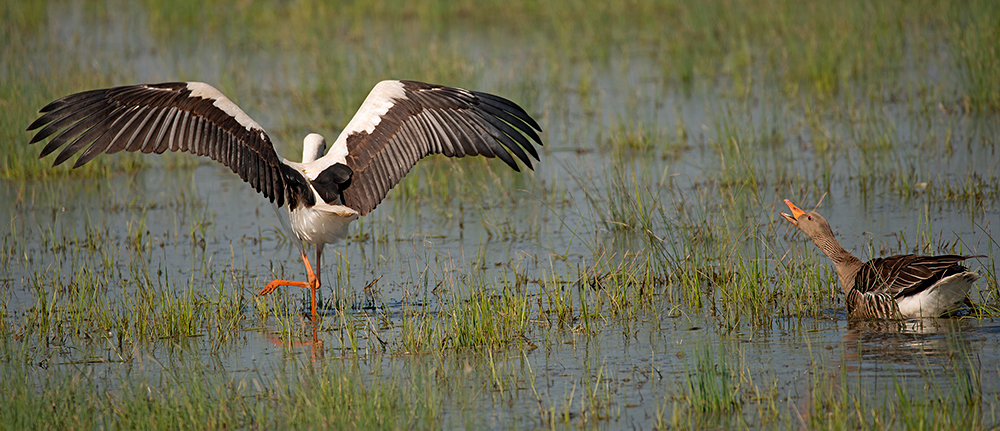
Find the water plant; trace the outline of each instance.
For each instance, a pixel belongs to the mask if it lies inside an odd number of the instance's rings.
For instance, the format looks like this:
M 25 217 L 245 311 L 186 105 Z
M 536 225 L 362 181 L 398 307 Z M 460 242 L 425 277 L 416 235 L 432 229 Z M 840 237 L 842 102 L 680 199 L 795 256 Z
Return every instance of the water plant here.
M 278 428 L 292 424 L 317 428 L 942 428 L 991 429 L 997 426 L 996 346 L 990 342 L 989 321 L 1000 309 L 994 228 L 997 197 L 997 5 L 986 0 L 801 3 L 788 0 L 547 2 L 275 2 L 271 0 L 85 3 L 59 1 L 0 4 L 0 203 L 0 382 L 0 428 Z M 304 293 L 293 289 L 263 300 L 252 295 L 273 277 L 301 277 L 297 253 L 265 202 L 251 192 L 213 201 L 221 190 L 238 190 L 238 179 L 199 160 L 114 154 L 78 170 L 48 168 L 23 130 L 44 103 L 61 94 L 115 85 L 188 79 L 208 81 L 246 107 L 269 106 L 249 114 L 272 132 L 279 153 L 296 154 L 301 135 L 338 132 L 377 79 L 410 78 L 489 90 L 522 102 L 545 128 L 546 146 L 532 176 L 493 169 L 487 160 L 428 158 L 337 246 L 328 248 L 320 325 L 302 317 Z M 846 247 L 865 257 L 920 251 L 987 254 L 969 264 L 981 274 L 968 315 L 955 319 L 871 325 L 848 321 L 834 270 L 807 239 L 786 229 L 778 215 L 783 197 L 811 203 L 852 227 L 837 232 Z

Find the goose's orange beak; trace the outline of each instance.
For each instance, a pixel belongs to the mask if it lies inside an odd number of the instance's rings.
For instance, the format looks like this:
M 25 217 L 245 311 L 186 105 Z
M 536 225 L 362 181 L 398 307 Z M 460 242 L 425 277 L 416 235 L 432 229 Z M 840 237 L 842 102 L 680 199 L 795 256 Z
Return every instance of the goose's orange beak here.
M 784 199 L 784 203 L 788 206 L 792 213 L 791 215 L 784 213 L 780 213 L 785 219 L 794 225 L 797 225 L 798 221 L 797 220 L 799 216 L 805 214 L 805 212 L 796 206 L 788 199 Z

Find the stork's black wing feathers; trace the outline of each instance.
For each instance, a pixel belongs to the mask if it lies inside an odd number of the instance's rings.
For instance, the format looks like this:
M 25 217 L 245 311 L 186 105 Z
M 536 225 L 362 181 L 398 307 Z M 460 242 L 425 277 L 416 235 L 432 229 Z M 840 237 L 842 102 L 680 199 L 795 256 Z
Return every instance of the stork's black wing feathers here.
M 441 154 L 451 157 L 474 155 L 499 158 L 514 170 L 519 170 L 516 158 L 532 169 L 531 158 L 538 160 L 538 154 L 532 143 L 542 144 L 537 131 L 542 131 L 536 121 L 514 102 L 495 95 L 411 81 L 382 81 L 372 92 L 359 112 L 359 116 L 378 114 L 378 119 L 353 119 L 340 138 L 346 141 L 348 153 L 345 160 L 353 173 L 350 185 L 343 193 L 346 205 L 364 215 L 371 211 L 401 179 L 419 159 L 431 154 Z M 376 107 L 387 106 L 383 113 Z
M 218 90 L 204 83 L 171 82 L 158 84 L 125 86 L 81 92 L 55 100 L 41 109 L 42 115 L 28 126 L 28 131 L 39 129 L 30 142 L 34 143 L 51 138 L 39 155 L 44 157 L 62 148 L 52 166 L 63 163 L 76 154 L 81 153 L 73 167 L 79 167 L 100 154 L 122 151 L 152 153 L 168 151 L 182 151 L 209 157 L 227 166 L 271 201 L 279 205 L 297 205 L 302 199 L 313 200 L 305 180 L 299 172 L 284 165 L 278 157 L 266 132 Z

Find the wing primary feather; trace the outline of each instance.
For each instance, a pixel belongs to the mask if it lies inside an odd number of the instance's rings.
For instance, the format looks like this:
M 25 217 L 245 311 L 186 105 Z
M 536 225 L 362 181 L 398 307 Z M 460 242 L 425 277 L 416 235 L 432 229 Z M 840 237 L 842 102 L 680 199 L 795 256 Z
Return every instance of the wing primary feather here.
M 475 121 L 474 117 L 470 117 L 468 113 L 463 113 L 454 116 L 455 121 L 459 124 L 461 130 L 476 149 L 480 155 L 491 158 L 496 156 L 495 151 L 495 147 L 489 142 L 493 139 L 487 132 L 484 136 L 484 130 L 479 122 Z
M 455 135 L 459 145 L 463 146 L 463 150 L 467 156 L 475 156 L 480 155 L 480 152 L 476 142 L 471 135 L 467 133 L 466 126 L 462 121 L 463 115 L 457 112 L 448 110 L 441 113 L 442 116 L 446 116 L 450 122 L 449 130 Z
M 113 153 L 121 150 L 121 148 L 114 149 L 110 148 L 115 137 L 119 134 L 123 127 L 123 123 L 127 123 L 132 118 L 130 114 L 133 109 L 124 107 L 117 107 L 115 111 L 108 115 L 109 121 L 106 128 L 107 130 L 98 137 L 97 137 L 77 160 L 75 166 L 79 166 L 102 153 Z
M 59 139 L 61 143 L 75 137 L 74 130 L 79 134 L 80 128 L 76 127 L 79 121 L 108 109 L 108 105 L 100 103 L 93 103 L 75 111 L 69 109 L 75 107 L 71 105 L 57 111 L 47 114 L 35 121 L 50 120 L 42 122 L 42 124 L 48 123 L 38 131 L 28 144 L 37 142 L 48 137 L 60 130 L 63 130 L 55 139 Z M 34 122 L 31 127 L 37 127 Z
M 491 105 L 512 113 L 529 124 L 534 129 L 538 131 L 543 131 L 537 123 L 523 108 L 508 99 L 492 94 L 473 91 L 472 94 L 481 99 L 488 102 Z
M 158 130 L 166 112 L 166 110 L 162 108 L 156 108 L 152 111 L 156 114 L 150 123 L 145 124 L 140 135 L 142 138 L 142 142 L 139 147 L 141 152 L 146 154 L 151 153 L 155 150 L 156 144 L 155 140 L 153 140 L 154 135 L 157 134 Z
M 418 134 L 426 141 L 426 145 L 425 149 L 426 153 L 444 153 L 444 151 L 440 136 L 435 131 L 430 119 L 427 115 L 422 113 L 414 117 L 412 121 L 414 121 L 418 124 L 419 128 Z
M 493 135 L 497 140 L 517 156 L 529 169 L 533 169 L 531 161 L 528 155 L 522 150 L 521 146 L 530 147 L 531 145 L 524 136 L 513 130 L 510 126 L 494 117 L 487 115 L 481 115 L 484 120 L 497 129 Z M 520 171 L 515 165 L 510 166 L 517 171 Z
M 448 147 L 451 153 L 445 152 L 443 153 L 450 157 L 465 157 L 464 149 L 445 121 L 436 110 L 426 110 L 432 120 L 436 128 L 443 138 L 444 146 Z
M 74 164 L 74 168 L 78 167 L 85 163 L 100 153 L 106 148 L 100 143 L 108 141 L 103 138 L 113 131 L 115 126 L 121 119 L 121 115 L 116 112 L 113 112 L 106 116 L 102 120 L 80 135 L 61 152 L 54 162 L 56 164 L 61 164 L 73 154 L 77 152 L 84 146 L 89 145 L 80 156 Z
M 142 106 L 132 113 L 133 117 L 125 127 L 121 131 L 127 138 L 123 139 L 123 143 L 122 148 L 126 151 L 130 151 L 131 152 L 139 149 L 135 146 L 135 139 L 138 133 L 149 119 L 149 114 L 148 112 L 151 108 L 147 106 Z M 115 141 L 119 140 L 116 136 Z
M 72 138 L 85 134 L 87 130 L 100 123 L 102 119 L 100 114 L 109 108 L 105 108 L 92 113 L 92 115 L 82 119 L 78 123 L 71 125 L 64 130 L 47 143 L 40 154 L 40 158 L 46 156 L 60 147 Z M 73 144 L 67 146 L 63 151 L 64 154 Z M 78 148 L 70 151 L 69 155 L 78 150 Z
M 105 94 L 116 89 L 114 88 L 110 89 L 101 89 L 91 90 L 62 97 L 51 102 L 38 111 L 45 114 L 72 104 L 82 103 L 90 99 L 100 99 L 105 98 Z M 28 130 L 34 130 L 30 126 Z
M 494 117 L 511 126 L 517 130 L 517 134 L 527 134 L 530 139 L 542 145 L 540 138 L 530 126 L 525 123 L 519 118 L 510 114 L 506 111 L 495 109 L 491 106 L 484 104 L 480 106 L 484 112 L 490 116 Z M 522 146 L 530 153 L 535 160 L 540 160 L 535 148 L 531 144 Z
M 158 132 L 152 143 L 153 145 L 152 152 L 156 154 L 161 154 L 169 148 L 169 140 L 165 138 L 169 135 L 167 135 L 175 126 L 175 118 L 177 115 L 178 111 L 175 107 L 171 107 L 165 112 L 161 123 L 158 128 Z
M 247 151 L 244 151 L 237 147 L 239 158 L 243 167 L 244 180 L 248 182 L 254 189 L 259 191 L 261 190 L 258 166 L 255 159 L 251 158 Z
M 183 125 L 186 121 L 188 112 L 177 109 L 171 125 L 169 133 L 166 138 L 166 147 L 171 151 L 179 151 L 178 130 L 183 130 Z
M 472 121 L 470 119 L 470 124 L 473 129 L 479 136 L 481 140 L 481 144 L 488 147 L 491 154 L 501 159 L 506 164 L 516 170 L 519 170 L 515 161 L 511 155 L 494 135 L 495 132 L 488 129 L 489 124 Z

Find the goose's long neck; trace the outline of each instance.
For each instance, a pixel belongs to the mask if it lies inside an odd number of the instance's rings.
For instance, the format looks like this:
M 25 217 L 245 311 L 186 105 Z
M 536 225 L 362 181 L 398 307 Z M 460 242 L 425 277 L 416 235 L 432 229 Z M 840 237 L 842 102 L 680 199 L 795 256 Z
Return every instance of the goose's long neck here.
M 846 295 L 854 287 L 854 277 L 856 273 L 861 266 L 862 262 L 841 246 L 834 236 L 832 232 L 822 232 L 824 233 L 816 237 L 811 237 L 812 241 L 833 261 L 843 290 Z

